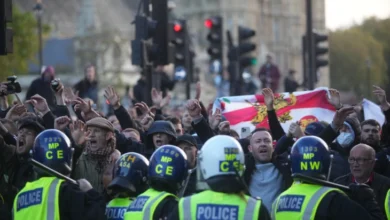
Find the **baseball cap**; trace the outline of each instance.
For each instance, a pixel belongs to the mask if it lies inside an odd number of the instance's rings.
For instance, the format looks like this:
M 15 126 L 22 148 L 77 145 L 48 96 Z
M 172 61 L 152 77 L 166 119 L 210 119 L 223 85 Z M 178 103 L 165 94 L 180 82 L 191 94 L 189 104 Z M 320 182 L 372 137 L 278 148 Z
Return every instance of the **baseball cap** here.
M 195 138 L 192 135 L 186 134 L 183 135 L 178 137 L 176 141 L 177 146 L 179 143 L 183 143 L 184 142 L 189 144 L 190 145 L 197 147 L 197 142 Z

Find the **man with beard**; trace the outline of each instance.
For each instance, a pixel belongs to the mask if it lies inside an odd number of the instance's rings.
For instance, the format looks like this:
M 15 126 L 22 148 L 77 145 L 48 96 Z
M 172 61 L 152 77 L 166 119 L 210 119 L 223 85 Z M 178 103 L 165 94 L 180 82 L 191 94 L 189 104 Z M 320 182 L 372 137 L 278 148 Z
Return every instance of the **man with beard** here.
M 116 140 L 113 125 L 107 120 L 101 117 L 97 117 L 90 120 L 86 123 L 86 139 L 85 148 L 83 152 L 77 162 L 76 165 L 74 176 L 75 179 L 85 178 L 90 182 L 94 189 L 101 193 L 104 191 L 104 185 L 103 183 L 104 173 L 107 167 L 111 166 L 115 161 L 111 156 L 115 152 L 116 144 Z
M 3 215 L 3 211 L 6 211 L 8 215 L 11 210 L 13 200 L 17 192 L 25 186 L 26 182 L 34 180 L 36 176 L 31 165 L 27 162 L 30 157 L 29 153 L 33 146 L 36 136 L 45 129 L 42 124 L 38 122 L 39 118 L 31 117 L 24 118 L 19 121 L 19 126 L 17 136 L 16 146 L 8 145 L 5 143 L 3 138 L 0 139 L 0 193 L 4 198 L 6 207 L 0 213 L 5 219 L 11 219 L 11 216 Z M 2 123 L 0 123 L 0 133 L 2 137 L 9 132 Z
M 176 146 L 177 146 L 185 152 L 187 156 L 188 168 L 189 169 L 194 171 L 190 174 L 189 178 L 188 176 L 186 177 L 191 179 L 189 179 L 187 187 L 184 193 L 184 196 L 188 196 L 196 193 L 197 175 L 195 171 L 197 163 L 197 155 L 198 151 L 196 139 L 192 136 L 188 134 L 184 134 L 184 135 L 178 137 L 176 142 Z
M 386 147 L 385 149 L 380 146 L 380 135 L 381 127 L 379 123 L 375 120 L 371 119 L 367 120 L 366 120 L 361 123 L 361 143 L 366 144 L 371 147 L 375 150 L 376 154 L 375 172 L 386 176 L 389 177 L 389 162 L 388 157 L 389 153 L 387 152 L 389 151 Z

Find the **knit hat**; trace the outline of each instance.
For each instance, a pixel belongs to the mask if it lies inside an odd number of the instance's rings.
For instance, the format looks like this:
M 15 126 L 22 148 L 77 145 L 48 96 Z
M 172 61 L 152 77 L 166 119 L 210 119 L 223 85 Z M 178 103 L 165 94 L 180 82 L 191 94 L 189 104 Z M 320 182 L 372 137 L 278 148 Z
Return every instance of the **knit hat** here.
M 325 126 L 320 122 L 313 122 L 309 124 L 308 124 L 306 128 L 305 129 L 304 133 L 307 135 L 309 135 L 318 136 L 325 128 Z
M 18 123 L 18 130 L 25 128 L 28 128 L 33 130 L 38 133 L 39 133 L 46 129 L 45 128 L 42 124 L 43 124 L 38 117 L 28 117 L 21 119 Z
M 101 117 L 97 117 L 92 119 L 88 121 L 87 121 L 86 125 L 87 127 L 91 126 L 92 127 L 96 127 L 108 130 L 112 132 L 114 132 L 114 128 L 111 122 L 110 122 L 106 119 Z

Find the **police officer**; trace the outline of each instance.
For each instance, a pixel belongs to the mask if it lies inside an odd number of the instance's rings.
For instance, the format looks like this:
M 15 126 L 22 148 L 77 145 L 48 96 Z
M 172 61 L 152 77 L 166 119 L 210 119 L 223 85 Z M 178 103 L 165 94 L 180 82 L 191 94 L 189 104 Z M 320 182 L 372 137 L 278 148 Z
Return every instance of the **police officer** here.
M 137 197 L 130 205 L 125 215 L 125 220 L 131 220 L 135 219 L 140 220 L 144 220 L 165 219 L 171 212 L 173 208 L 177 206 L 177 199 L 176 195 L 182 184 L 188 172 L 187 157 L 183 150 L 173 145 L 165 145 L 158 148 L 153 154 L 150 159 L 150 162 L 148 174 L 148 179 L 150 188 L 145 192 Z
M 103 197 L 93 189 L 89 182 L 83 179 L 78 180 L 78 185 L 66 182 L 64 180 L 52 177 L 37 169 L 38 179 L 32 182 L 28 182 L 24 188 L 19 192 L 14 201 L 13 210 L 13 215 L 15 220 L 23 220 L 25 219 L 34 220 L 51 219 L 49 220 L 68 219 L 105 219 L 105 203 Z M 71 148 L 71 144 L 69 139 L 63 132 L 53 129 L 42 131 L 36 138 L 32 151 L 32 158 L 37 161 L 60 173 L 68 176 L 71 172 L 71 164 L 73 152 Z
M 255 199 L 244 194 L 245 189 L 244 184 L 241 178 L 245 168 L 245 158 L 242 148 L 237 140 L 229 136 L 219 135 L 208 140 L 203 146 L 198 155 L 199 165 L 203 176 L 210 189 L 194 195 L 180 199 L 178 206 L 172 213 L 169 219 L 184 219 L 189 220 L 202 219 L 206 220 L 237 219 L 244 220 L 251 219 L 271 219 L 266 208 L 262 203 L 260 199 Z
M 351 219 L 355 220 L 362 219 L 382 219 L 383 217 L 375 200 L 373 191 L 367 186 L 363 185 L 350 185 L 350 195 L 351 199 L 342 191 L 336 188 L 328 187 L 306 182 L 296 178 L 295 177 L 293 185 L 276 199 L 273 205 L 272 215 L 275 220 L 298 220 L 344 219 Z M 320 138 L 313 136 L 307 136 L 300 139 L 293 145 L 290 156 L 293 174 L 300 174 L 325 181 L 330 169 L 331 157 L 327 144 Z
M 146 191 L 148 187 L 147 182 L 147 178 L 149 162 L 143 155 L 137 153 L 131 152 L 123 155 L 119 158 L 115 165 L 114 178 L 107 189 L 111 191 L 115 198 L 108 203 L 106 210 L 106 214 L 107 220 L 124 220 L 124 214 L 130 204 L 137 196 Z

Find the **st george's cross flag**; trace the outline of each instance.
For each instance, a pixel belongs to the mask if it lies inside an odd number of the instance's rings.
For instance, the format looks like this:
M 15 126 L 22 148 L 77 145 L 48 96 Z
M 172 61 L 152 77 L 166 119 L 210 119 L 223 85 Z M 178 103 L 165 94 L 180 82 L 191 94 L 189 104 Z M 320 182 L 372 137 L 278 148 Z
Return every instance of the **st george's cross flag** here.
M 329 123 L 331 123 L 336 110 L 334 106 L 329 103 L 327 97 L 329 92 L 327 88 L 318 88 L 311 91 L 302 91 L 291 93 L 284 93 L 274 94 L 274 107 L 279 121 L 285 132 L 287 133 L 289 127 L 292 122 L 299 122 L 303 130 L 309 124 L 316 121 L 323 121 Z M 213 113 L 217 108 L 221 109 L 221 112 L 230 123 L 232 129 L 234 130 L 243 138 L 247 137 L 255 128 L 260 127 L 269 128 L 267 110 L 263 95 L 247 95 L 243 96 L 222 97 L 215 100 L 213 107 Z

